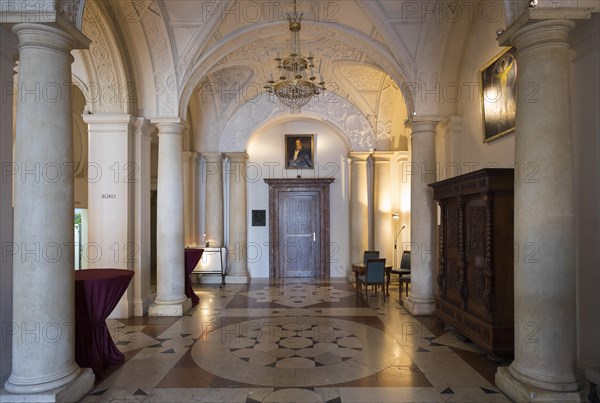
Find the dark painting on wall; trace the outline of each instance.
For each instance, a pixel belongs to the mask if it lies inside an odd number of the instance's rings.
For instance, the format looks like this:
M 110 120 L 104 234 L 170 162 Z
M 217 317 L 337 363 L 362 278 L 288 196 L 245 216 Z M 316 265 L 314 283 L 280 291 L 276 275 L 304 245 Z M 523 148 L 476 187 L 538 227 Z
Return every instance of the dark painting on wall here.
M 482 116 L 484 127 L 484 142 L 488 142 L 496 139 L 515 131 L 516 113 L 516 98 L 517 64 L 515 56 L 516 52 L 515 48 L 507 48 L 497 55 L 480 70 L 480 83 Z

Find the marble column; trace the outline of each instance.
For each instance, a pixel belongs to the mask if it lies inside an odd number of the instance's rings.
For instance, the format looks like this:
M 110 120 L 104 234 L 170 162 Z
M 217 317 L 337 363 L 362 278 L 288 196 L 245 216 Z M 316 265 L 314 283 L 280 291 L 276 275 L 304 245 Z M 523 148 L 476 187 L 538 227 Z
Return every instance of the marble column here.
M 169 120 L 165 119 L 158 119 L 153 121 L 158 129 L 159 146 L 157 196 L 157 295 L 152 305 L 149 309 L 149 316 L 181 316 L 191 308 L 191 300 L 185 296 L 184 287 L 184 246 L 183 187 L 182 160 L 182 134 L 185 127 L 184 123 L 178 119 Z
M 202 246 L 205 242 L 203 234 L 204 222 L 204 215 L 201 209 L 203 210 L 205 197 L 204 198 L 203 179 L 203 173 L 202 158 L 200 153 L 196 153 L 196 156 L 194 166 L 194 197 L 195 203 L 193 207 L 194 209 L 194 232 L 196 235 L 195 244 L 198 246 Z
M 20 23 L 11 28 L 19 40 L 19 95 L 16 106 L 15 168 L 19 170 L 14 179 L 14 240 L 13 271 L 12 372 L 4 387 L 8 393 L 29 396 L 1 396 L 6 400 L 38 401 L 43 398 L 35 395 L 43 392 L 45 401 L 67 400 L 76 401 L 93 388 L 94 376 L 90 369 L 80 369 L 74 359 L 74 324 L 75 320 L 73 203 L 74 183 L 72 159 L 72 122 L 70 96 L 72 49 L 82 44 L 87 47 L 86 37 L 76 37 L 55 26 L 27 23 Z
M 222 153 L 203 153 L 205 160 L 206 188 L 205 197 L 205 225 L 206 241 L 209 242 L 211 247 L 215 246 L 223 246 L 224 238 L 223 225 L 224 227 L 223 194 L 223 175 L 222 164 L 223 160 Z
M 246 167 L 246 162 L 248 158 L 248 154 L 243 152 L 226 153 L 229 160 L 229 167 L 228 171 L 229 179 L 229 223 L 228 268 L 227 283 L 247 283 L 249 279 L 248 273 L 247 256 L 247 195 L 246 190 L 247 186 Z
M 434 310 L 434 295 L 433 295 L 435 272 L 436 237 L 437 211 L 432 189 L 427 185 L 436 181 L 436 164 L 435 145 L 436 127 L 440 119 L 433 117 L 414 117 L 408 124 L 412 130 L 411 141 L 412 150 L 410 167 L 411 193 L 411 223 L 410 227 L 411 251 L 411 292 L 408 299 L 404 301 L 404 307 L 413 315 L 431 315 Z
M 518 251 L 527 252 L 516 255 L 514 270 L 515 312 L 515 343 L 514 360 L 509 367 L 500 367 L 496 374 L 496 385 L 512 399 L 518 401 L 578 401 L 584 399 L 577 391 L 581 386 L 576 367 L 576 276 L 574 226 L 572 125 L 571 120 L 569 34 L 576 24 L 566 20 L 546 20 L 539 22 L 533 22 L 508 30 L 504 38 L 516 47 L 519 72 L 519 87 L 534 86 L 536 90 L 532 97 L 518 97 L 515 146 L 515 168 L 535 174 L 525 176 L 516 174 L 514 207 L 515 213 L 514 242 Z
M 137 168 L 134 196 L 134 245 L 137 249 L 133 266 L 135 274 L 132 280 L 134 287 L 133 311 L 134 316 L 142 316 L 146 314 L 151 303 L 150 284 L 151 248 L 150 225 L 151 163 L 151 135 L 154 128 L 146 118 L 137 118 L 134 124 L 135 161 Z
M 373 178 L 374 188 L 374 225 L 373 238 L 374 250 L 378 250 L 380 258 L 386 258 L 386 264 L 393 265 L 393 245 L 394 241 L 392 209 L 392 199 L 391 170 L 390 162 L 395 152 L 385 151 L 377 151 L 372 154 L 374 161 L 374 174 Z
M 368 191 L 367 162 L 371 152 L 352 152 L 348 155 L 351 161 L 350 208 L 350 245 L 351 263 L 362 262 L 364 251 L 369 249 L 369 205 L 368 201 L 369 197 Z M 348 275 L 353 282 L 355 278 L 353 273 L 349 272 Z

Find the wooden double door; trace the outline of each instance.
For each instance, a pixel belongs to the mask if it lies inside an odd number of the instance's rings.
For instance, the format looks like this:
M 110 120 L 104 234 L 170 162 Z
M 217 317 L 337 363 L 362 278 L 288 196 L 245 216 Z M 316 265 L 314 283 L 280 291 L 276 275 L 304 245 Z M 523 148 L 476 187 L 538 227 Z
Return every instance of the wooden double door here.
M 269 228 L 270 278 L 328 278 L 330 273 L 329 256 L 329 184 L 333 181 L 332 177 L 322 179 L 269 179 L 265 180 L 270 186 Z

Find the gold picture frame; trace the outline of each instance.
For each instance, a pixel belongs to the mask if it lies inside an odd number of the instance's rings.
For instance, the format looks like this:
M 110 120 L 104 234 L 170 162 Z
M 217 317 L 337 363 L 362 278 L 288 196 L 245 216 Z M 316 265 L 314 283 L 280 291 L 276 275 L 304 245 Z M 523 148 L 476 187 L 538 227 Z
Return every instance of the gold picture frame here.
M 508 47 L 498 54 L 484 66 L 479 70 L 481 109 L 484 134 L 484 142 L 490 142 L 515 131 L 516 109 L 517 72 L 516 49 L 512 47 Z
M 314 169 L 314 157 L 315 151 L 314 134 L 285 134 L 285 169 Z

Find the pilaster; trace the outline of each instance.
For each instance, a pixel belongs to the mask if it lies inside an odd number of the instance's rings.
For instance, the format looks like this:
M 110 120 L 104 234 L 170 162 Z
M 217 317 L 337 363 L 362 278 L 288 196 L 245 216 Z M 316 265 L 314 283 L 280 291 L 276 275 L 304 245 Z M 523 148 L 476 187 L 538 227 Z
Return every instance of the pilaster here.
M 205 160 L 206 188 L 205 217 L 205 224 L 206 242 L 209 242 L 211 246 L 224 246 L 224 235 L 223 188 L 223 157 L 221 153 L 217 152 L 202 153 Z
M 228 170 L 229 182 L 229 234 L 228 257 L 229 259 L 227 281 L 229 283 L 240 283 L 244 284 L 248 282 L 249 276 L 247 265 L 247 200 L 246 187 L 247 183 L 246 170 L 246 163 L 248 158 L 248 154 L 244 152 L 231 152 L 226 155 L 229 159 L 229 166 Z
M 83 246 L 83 257 L 87 262 L 89 268 L 104 268 L 133 269 L 136 251 L 133 237 L 134 187 L 137 173 L 133 135 L 135 118 L 128 114 L 84 114 L 83 118 L 89 128 L 89 159 L 87 180 L 88 184 L 88 244 Z M 110 317 L 115 318 L 129 318 L 133 313 L 133 288 L 131 284 Z
M 186 246 L 200 246 L 200 239 L 197 230 L 199 199 L 197 199 L 198 191 L 197 187 L 200 185 L 197 166 L 198 166 L 199 154 L 193 151 L 183 151 L 183 163 L 184 217 L 184 241 Z
M 150 202 L 151 186 L 150 182 L 151 170 L 151 135 L 155 128 L 146 118 L 137 118 L 134 123 L 134 138 L 136 177 L 134 196 L 134 244 L 137 249 L 133 266 L 135 274 L 132 280 L 134 287 L 133 310 L 134 316 L 142 316 L 146 314 L 151 303 L 150 278 L 151 255 Z
M 364 251 L 369 249 L 369 197 L 368 190 L 367 161 L 371 155 L 371 152 L 352 152 L 349 154 L 351 175 L 350 194 L 350 243 L 351 263 L 362 262 Z M 354 281 L 355 277 L 352 272 L 348 272 L 347 277 Z
M 386 258 L 388 264 L 392 264 L 393 260 L 393 240 L 394 236 L 393 231 L 392 202 L 391 167 L 390 163 L 394 155 L 393 151 L 376 151 L 371 154 L 374 161 L 374 224 L 373 238 L 374 244 L 374 250 L 378 250 L 380 258 Z
M 13 162 L 13 90 L 15 60 L 17 53 L 17 39 L 12 33 L 0 27 L 0 40 L 2 44 L 0 48 L 0 86 L 5 89 L 0 106 L 0 163 L 2 167 L 12 166 Z M 12 202 L 13 196 L 12 181 L 13 175 L 3 175 L 0 181 L 0 245 L 13 245 L 13 215 Z M 13 268 L 12 259 L 4 251 L 1 256 L 2 268 L 0 272 L 0 323 L 12 323 L 13 295 Z M 7 334 L 0 342 L 0 383 L 4 383 L 10 374 L 12 355 L 12 335 Z

